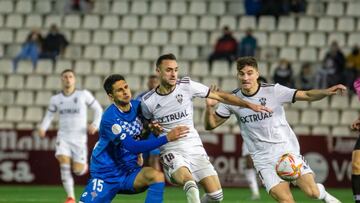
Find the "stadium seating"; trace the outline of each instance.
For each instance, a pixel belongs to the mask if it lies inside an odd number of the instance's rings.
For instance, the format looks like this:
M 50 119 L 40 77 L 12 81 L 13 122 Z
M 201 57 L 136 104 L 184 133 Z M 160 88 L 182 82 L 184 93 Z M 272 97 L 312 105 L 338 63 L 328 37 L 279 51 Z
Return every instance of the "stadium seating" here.
M 261 16 L 258 20 L 254 17 L 244 15 L 243 1 L 230 0 L 172 1 L 168 0 L 156 1 L 134 1 L 126 0 L 116 1 L 104 0 L 95 2 L 94 11 L 80 15 L 62 13 L 63 3 L 53 0 L 42 1 L 2 0 L 0 4 L 0 93 L 0 113 L 1 127 L 14 127 L 23 129 L 35 126 L 36 120 L 31 120 L 28 116 L 34 113 L 44 114 L 50 96 L 60 89 L 59 73 L 68 68 L 74 68 L 78 76 L 77 87 L 90 89 L 97 96 L 102 95 L 102 82 L 105 76 L 111 73 L 117 73 L 125 75 L 135 93 L 146 89 L 145 78 L 154 72 L 154 60 L 161 54 L 173 52 L 179 59 L 179 72 L 181 76 L 189 75 L 193 79 L 208 84 L 216 84 L 226 91 L 231 91 L 237 87 L 235 65 L 229 68 L 227 62 L 215 61 L 211 71 L 206 60 L 221 32 L 222 26 L 229 25 L 237 39 L 243 38 L 245 29 L 251 28 L 258 41 L 259 69 L 264 77 L 271 81 L 275 65 L 279 58 L 285 58 L 292 62 L 294 74 L 298 73 L 303 62 L 313 62 L 315 67 L 319 64 L 329 48 L 330 42 L 337 41 L 346 54 L 360 41 L 360 26 L 359 15 L 360 3 L 355 0 L 337 1 L 330 0 L 316 1 L 309 1 L 306 14 L 282 16 L 277 19 L 272 16 Z M 359 101 L 357 97 L 335 96 L 331 98 L 309 104 L 308 102 L 297 102 L 286 107 L 289 122 L 297 133 L 345 135 L 351 134 L 346 128 L 360 111 Z M 54 65 L 51 60 L 39 60 L 35 72 L 30 61 L 19 61 L 17 73 L 13 74 L 11 59 L 17 54 L 31 29 L 38 27 L 45 36 L 51 24 L 56 24 L 66 36 L 70 42 L 64 57 L 60 57 Z M 239 132 L 239 129 L 227 123 L 224 128 L 219 128 L 216 132 Z M 21 112 L 24 117 L 22 122 L 9 118 L 9 112 Z M 196 114 L 202 113 L 204 101 L 195 102 Z M 101 105 L 108 105 L 107 96 L 101 96 Z M 199 115 L 195 115 L 197 119 L 197 126 L 201 126 L 202 122 Z

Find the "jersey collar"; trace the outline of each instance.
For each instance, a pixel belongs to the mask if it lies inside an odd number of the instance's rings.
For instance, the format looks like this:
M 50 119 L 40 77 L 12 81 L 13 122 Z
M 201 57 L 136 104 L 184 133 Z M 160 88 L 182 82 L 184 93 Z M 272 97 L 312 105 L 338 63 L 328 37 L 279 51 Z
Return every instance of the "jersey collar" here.
M 252 94 L 248 94 L 244 93 L 241 89 L 241 92 L 244 96 L 249 97 L 251 97 L 257 94 L 260 89 L 261 86 L 258 82 L 258 87 L 256 91 Z

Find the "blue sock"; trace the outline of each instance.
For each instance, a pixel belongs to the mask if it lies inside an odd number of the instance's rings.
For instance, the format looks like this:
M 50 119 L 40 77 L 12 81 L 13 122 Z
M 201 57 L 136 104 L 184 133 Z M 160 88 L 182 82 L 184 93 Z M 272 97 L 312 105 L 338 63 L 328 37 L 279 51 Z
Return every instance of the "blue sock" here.
M 164 182 L 158 182 L 160 183 L 156 183 L 149 185 L 149 187 L 147 191 L 146 200 L 145 198 L 145 203 L 162 203 L 163 201 L 163 196 L 165 184 Z

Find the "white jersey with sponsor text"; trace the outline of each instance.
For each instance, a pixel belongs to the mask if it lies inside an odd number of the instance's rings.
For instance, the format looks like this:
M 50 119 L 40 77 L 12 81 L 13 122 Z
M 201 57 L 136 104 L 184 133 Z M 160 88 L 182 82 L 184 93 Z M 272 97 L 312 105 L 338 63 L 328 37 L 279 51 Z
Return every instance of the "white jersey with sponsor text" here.
M 145 118 L 148 119 L 159 122 L 163 128 L 165 132 L 169 132 L 173 128 L 179 125 L 184 125 L 189 127 L 190 131 L 187 136 L 176 141 L 168 143 L 159 148 L 161 151 L 166 150 L 177 150 L 182 151 L 188 154 L 196 154 L 205 152 L 201 140 L 197 131 L 194 127 L 193 116 L 193 104 L 192 99 L 195 97 L 207 97 L 210 91 L 208 87 L 200 83 L 192 81 L 189 77 L 184 77 L 178 81 L 174 90 L 168 94 L 164 95 L 157 93 L 155 89 L 150 91 L 142 97 L 142 112 Z
M 59 115 L 59 127 L 58 131 L 57 136 L 62 139 L 74 142 L 87 142 L 87 108 L 88 106 L 95 110 L 93 125 L 98 128 L 100 121 L 101 117 L 102 109 L 100 105 L 89 91 L 85 90 L 76 90 L 70 95 L 65 95 L 61 92 L 51 97 L 49 106 L 45 117 L 41 124 L 40 128 L 46 130 L 49 126 L 54 116 L 57 112 Z
M 270 160 L 276 155 L 286 152 L 291 152 L 299 154 L 299 144 L 295 134 L 289 125 L 286 119 L 283 104 L 293 102 L 296 90 L 277 84 L 273 85 L 265 84 L 260 84 L 257 92 L 252 95 L 245 95 L 238 89 L 233 92 L 235 95 L 245 100 L 255 104 L 260 104 L 270 108 L 274 112 L 270 113 L 255 112 L 250 109 L 224 104 L 220 104 L 216 110 L 216 114 L 221 117 L 226 118 L 230 117 L 232 113 L 236 116 L 240 129 L 241 134 L 251 155 L 254 160 L 253 162 Z

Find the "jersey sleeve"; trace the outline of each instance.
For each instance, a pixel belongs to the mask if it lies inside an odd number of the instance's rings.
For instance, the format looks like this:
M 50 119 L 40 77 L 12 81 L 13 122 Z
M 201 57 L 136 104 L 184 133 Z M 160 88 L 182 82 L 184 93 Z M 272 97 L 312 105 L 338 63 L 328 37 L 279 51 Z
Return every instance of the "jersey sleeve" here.
M 89 106 L 90 106 L 96 101 L 93 95 L 87 90 L 83 90 L 86 104 Z
M 274 89 L 275 92 L 274 92 L 277 99 L 281 104 L 286 103 L 295 102 L 295 95 L 297 90 L 295 89 L 289 88 L 279 84 L 275 84 Z
M 43 119 L 42 123 L 40 125 L 40 129 L 41 129 L 46 131 L 50 125 L 54 117 L 54 116 L 58 109 L 55 102 L 56 98 L 54 97 L 55 96 L 51 97 L 50 101 L 45 117 Z
M 86 99 L 86 102 L 90 108 L 94 111 L 94 116 L 92 124 L 94 126 L 97 128 L 99 128 L 100 123 L 103 110 L 100 104 L 99 103 L 93 96 L 89 91 L 85 90 L 84 91 Z
M 205 98 L 209 95 L 210 91 L 209 87 L 205 86 L 205 85 L 198 82 L 192 81 L 191 78 L 189 82 L 190 88 L 190 92 L 193 98 L 194 97 L 200 97 Z
M 217 115 L 222 118 L 229 118 L 231 116 L 232 112 L 230 110 L 228 105 L 226 104 L 220 103 L 215 112 L 216 114 Z
M 150 111 L 143 98 L 141 100 L 141 107 L 140 105 L 142 115 L 145 119 L 150 120 L 152 117 L 152 113 Z
M 167 143 L 168 142 L 166 136 L 161 136 L 155 139 L 143 140 L 136 141 L 133 137 L 126 132 L 120 125 L 116 123 L 112 124 L 109 122 L 105 123 L 104 124 L 104 130 L 106 134 L 110 139 L 113 143 L 117 145 L 121 143 L 125 149 L 129 150 L 132 153 L 137 154 L 152 150 L 157 148 Z

